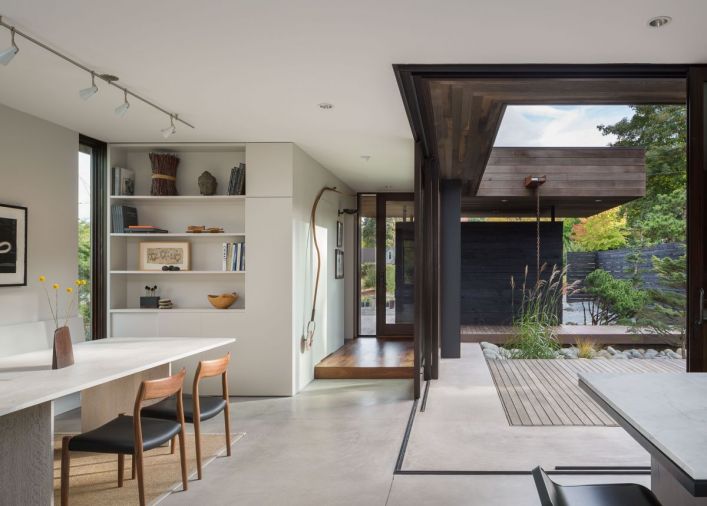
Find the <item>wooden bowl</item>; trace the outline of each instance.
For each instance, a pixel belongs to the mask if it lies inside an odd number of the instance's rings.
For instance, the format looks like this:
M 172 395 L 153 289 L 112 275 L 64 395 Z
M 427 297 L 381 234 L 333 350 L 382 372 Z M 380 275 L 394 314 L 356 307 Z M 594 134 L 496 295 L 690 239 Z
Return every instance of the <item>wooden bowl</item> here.
M 228 309 L 240 296 L 234 292 L 229 294 L 228 293 L 219 295 L 208 295 L 207 298 L 214 308 L 219 309 Z

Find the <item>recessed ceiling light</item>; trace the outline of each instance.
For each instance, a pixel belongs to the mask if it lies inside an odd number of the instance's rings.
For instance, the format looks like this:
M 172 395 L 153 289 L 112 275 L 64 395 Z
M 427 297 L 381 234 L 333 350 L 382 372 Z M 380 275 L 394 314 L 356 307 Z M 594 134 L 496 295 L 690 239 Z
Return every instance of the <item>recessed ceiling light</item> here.
M 507 203 L 508 201 L 508 199 L 501 199 L 502 204 L 503 203 Z
M 318 104 L 319 108 L 323 110 L 329 110 L 334 108 L 334 105 L 330 103 L 326 102 L 323 102 Z
M 595 199 L 596 204 L 597 203 L 601 203 L 603 201 L 600 199 Z
M 669 16 L 658 16 L 651 18 L 648 22 L 648 26 L 654 28 L 660 28 L 670 23 L 673 19 Z

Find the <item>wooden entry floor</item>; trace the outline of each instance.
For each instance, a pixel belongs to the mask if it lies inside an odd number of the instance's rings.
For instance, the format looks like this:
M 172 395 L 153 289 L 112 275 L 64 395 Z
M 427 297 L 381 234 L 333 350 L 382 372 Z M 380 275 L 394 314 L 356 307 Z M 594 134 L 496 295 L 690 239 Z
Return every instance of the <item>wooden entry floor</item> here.
M 390 340 L 374 338 L 359 338 L 346 340 L 344 346 L 328 356 L 315 366 L 314 379 L 400 379 L 413 378 L 414 364 L 413 341 L 409 340 L 394 339 Z

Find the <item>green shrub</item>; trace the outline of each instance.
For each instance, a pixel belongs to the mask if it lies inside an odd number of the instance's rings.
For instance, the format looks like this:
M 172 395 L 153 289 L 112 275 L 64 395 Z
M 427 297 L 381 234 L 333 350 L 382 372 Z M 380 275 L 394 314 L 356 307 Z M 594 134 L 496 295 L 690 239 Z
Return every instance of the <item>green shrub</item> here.
M 588 303 L 588 307 L 592 325 L 604 325 L 630 323 L 637 313 L 643 308 L 647 301 L 647 295 L 645 291 L 636 289 L 630 281 L 617 279 L 605 270 L 597 269 L 589 274 L 585 279 L 585 291 L 594 298 Z

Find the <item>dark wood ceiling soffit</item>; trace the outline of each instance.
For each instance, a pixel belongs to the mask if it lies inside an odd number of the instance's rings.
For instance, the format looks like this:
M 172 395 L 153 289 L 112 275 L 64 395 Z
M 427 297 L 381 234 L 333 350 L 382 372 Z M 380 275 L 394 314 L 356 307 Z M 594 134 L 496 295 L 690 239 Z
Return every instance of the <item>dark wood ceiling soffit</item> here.
M 639 79 L 633 78 L 579 79 L 465 79 L 426 78 L 417 81 L 417 89 L 423 93 L 423 104 L 419 113 L 431 116 L 431 131 L 426 132 L 430 150 L 435 153 L 439 163 L 440 175 L 443 179 L 458 179 L 463 181 L 463 195 L 470 196 L 476 195 L 507 105 L 577 105 L 674 104 L 686 103 L 685 79 L 661 78 Z

